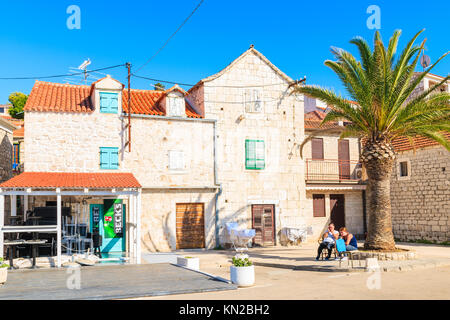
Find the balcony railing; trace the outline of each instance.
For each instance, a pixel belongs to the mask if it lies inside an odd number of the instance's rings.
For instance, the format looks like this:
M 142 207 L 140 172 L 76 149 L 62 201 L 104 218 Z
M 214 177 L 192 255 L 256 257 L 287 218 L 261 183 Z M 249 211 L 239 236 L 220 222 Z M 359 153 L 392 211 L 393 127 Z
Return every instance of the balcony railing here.
M 329 182 L 333 183 L 340 182 L 360 182 L 362 178 L 362 167 L 360 162 L 352 160 L 324 159 L 306 159 L 306 180 L 310 182 Z

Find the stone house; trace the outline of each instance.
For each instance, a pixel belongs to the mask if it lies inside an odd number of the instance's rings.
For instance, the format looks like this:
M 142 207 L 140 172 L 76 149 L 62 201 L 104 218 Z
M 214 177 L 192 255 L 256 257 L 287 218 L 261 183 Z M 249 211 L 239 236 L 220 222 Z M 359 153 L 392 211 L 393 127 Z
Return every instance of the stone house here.
M 444 147 L 429 139 L 421 137 L 413 138 L 413 145 L 407 138 L 399 138 L 393 141 L 394 147 L 398 154 L 391 178 L 392 223 L 395 238 L 402 240 L 427 240 L 439 242 L 450 242 L 450 154 Z M 440 76 L 429 74 L 419 85 L 414 95 L 418 94 L 443 80 Z M 439 88 L 440 91 L 450 92 L 450 83 L 448 82 Z M 446 134 L 448 140 L 450 138 L 450 134 Z
M 305 133 L 313 137 L 305 143 L 303 150 L 303 157 L 306 166 L 305 171 L 307 212 L 312 212 L 313 219 L 312 224 L 315 233 L 324 231 L 328 222 L 333 222 L 337 229 L 344 226 L 359 238 L 362 238 L 366 230 L 365 190 L 366 186 L 363 179 L 363 170 L 359 161 L 360 147 L 359 138 L 353 137 L 338 139 L 346 124 L 342 122 L 332 122 L 319 126 L 326 114 L 318 109 L 305 114 Z
M 139 251 L 166 251 L 188 247 L 214 247 L 215 198 L 216 190 L 214 151 L 214 135 L 215 121 L 205 119 L 197 111 L 197 107 L 186 98 L 187 93 L 177 86 L 165 91 L 131 90 L 131 135 L 128 137 L 128 92 L 120 82 L 108 76 L 88 86 L 61 84 L 36 81 L 24 109 L 26 125 L 24 155 L 24 168 L 25 172 L 0 187 L 6 190 L 22 190 L 43 188 L 37 182 L 43 173 L 51 180 L 61 181 L 56 174 L 64 173 L 64 179 L 72 183 L 68 187 L 86 190 L 86 196 L 64 196 L 61 205 L 70 207 L 73 214 L 87 223 L 92 223 L 92 212 L 99 206 L 107 206 L 106 201 L 115 193 L 124 206 L 125 232 L 121 233 L 123 240 L 117 250 L 123 251 L 130 246 L 131 237 L 138 237 Z M 116 188 L 112 184 L 108 192 L 104 191 L 101 196 L 91 196 L 91 189 L 78 183 L 77 177 L 87 174 L 94 178 L 103 177 L 109 181 L 119 181 Z M 137 226 L 141 234 L 135 236 L 132 232 L 137 218 L 130 209 L 136 204 L 126 196 L 129 188 L 120 187 L 130 180 L 132 176 L 133 190 L 138 190 L 141 205 L 137 211 L 140 219 Z M 56 196 L 44 197 L 24 196 L 25 207 L 51 206 Z M 119 174 L 133 174 L 125 182 Z M 103 186 L 95 185 L 96 188 L 107 188 Z

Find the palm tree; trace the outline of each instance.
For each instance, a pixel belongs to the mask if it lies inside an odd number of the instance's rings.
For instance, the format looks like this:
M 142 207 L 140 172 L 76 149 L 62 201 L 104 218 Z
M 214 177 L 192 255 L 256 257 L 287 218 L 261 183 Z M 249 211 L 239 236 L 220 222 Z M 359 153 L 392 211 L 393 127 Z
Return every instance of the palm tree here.
M 361 160 L 366 170 L 368 178 L 368 234 L 364 245 L 366 249 L 377 250 L 394 250 L 395 246 L 391 220 L 390 181 L 391 174 L 396 154 L 391 142 L 398 137 L 407 137 L 412 144 L 414 136 L 422 136 L 437 141 L 450 151 L 450 144 L 443 133 L 450 132 L 450 93 L 436 93 L 436 89 L 448 80 L 449 76 L 445 77 L 442 81 L 419 94 L 411 94 L 421 81 L 449 51 L 422 73 L 415 73 L 417 63 L 424 48 L 425 40 L 419 45 L 413 44 L 423 31 L 418 32 L 409 42 L 399 56 L 395 56 L 401 31 L 397 30 L 393 34 L 386 49 L 378 31 L 375 33 L 373 51 L 364 39 L 357 37 L 349 41 L 358 48 L 361 61 L 357 61 L 353 55 L 343 49 L 335 48 L 330 49 L 338 61 L 325 60 L 325 65 L 332 69 L 341 80 L 349 96 L 356 104 L 329 90 L 315 86 L 296 86 L 294 92 L 308 95 L 327 103 L 331 108 L 321 124 L 337 120 L 349 121 L 340 137 L 359 136 L 362 144 Z

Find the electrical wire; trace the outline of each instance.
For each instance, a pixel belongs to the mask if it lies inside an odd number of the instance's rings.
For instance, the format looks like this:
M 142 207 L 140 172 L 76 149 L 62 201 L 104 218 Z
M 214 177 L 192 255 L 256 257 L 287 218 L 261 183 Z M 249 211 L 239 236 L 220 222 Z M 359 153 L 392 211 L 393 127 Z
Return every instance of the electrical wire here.
M 91 70 L 84 72 L 75 73 L 69 74 L 56 75 L 46 76 L 40 76 L 20 77 L 0 77 L 0 80 L 25 80 L 42 79 L 55 78 L 73 76 L 79 75 L 83 75 L 86 73 L 96 72 L 98 71 L 116 68 L 125 66 L 125 64 L 122 64 L 118 65 Z
M 166 41 L 158 50 L 155 54 L 148 59 L 143 65 L 136 70 L 136 72 L 137 72 L 147 65 L 150 61 L 154 59 L 164 48 L 175 35 L 187 22 L 199 8 L 204 1 L 205 0 L 201 0 L 191 13 L 189 15 L 181 24 L 176 30 Z

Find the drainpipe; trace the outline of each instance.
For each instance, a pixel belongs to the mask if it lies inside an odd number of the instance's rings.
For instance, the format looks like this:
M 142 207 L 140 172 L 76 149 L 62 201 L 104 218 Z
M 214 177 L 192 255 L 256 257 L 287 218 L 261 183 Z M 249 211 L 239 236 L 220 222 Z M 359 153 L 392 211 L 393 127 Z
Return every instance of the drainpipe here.
M 217 120 L 214 120 L 213 127 L 213 132 L 214 136 L 213 143 L 213 147 L 214 169 L 214 184 L 219 187 L 219 189 L 215 196 L 215 240 L 216 246 L 217 248 L 220 244 L 219 235 L 219 213 L 218 202 L 219 198 L 222 193 L 222 184 L 218 183 L 217 164 Z
M 363 214 L 363 230 L 364 236 L 367 232 L 367 217 L 366 200 L 366 190 L 363 190 L 362 192 L 362 196 Z

